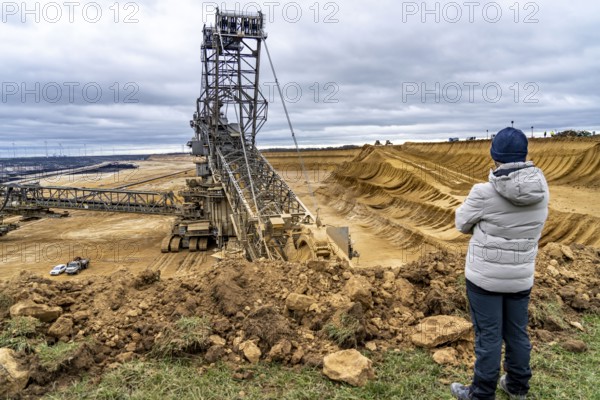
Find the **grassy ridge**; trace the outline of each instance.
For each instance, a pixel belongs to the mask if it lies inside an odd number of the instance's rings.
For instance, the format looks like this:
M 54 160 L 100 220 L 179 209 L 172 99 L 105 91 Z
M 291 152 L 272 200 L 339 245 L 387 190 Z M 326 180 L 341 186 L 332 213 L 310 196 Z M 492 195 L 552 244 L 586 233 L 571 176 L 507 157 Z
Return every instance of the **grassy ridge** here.
M 344 399 L 450 399 L 448 384 L 441 382 L 458 381 L 467 382 L 470 372 L 469 368 L 445 369 L 436 365 L 427 352 L 418 350 L 406 352 L 389 352 L 376 365 L 377 379 L 360 389 L 332 382 L 323 376 L 320 370 L 305 368 L 296 370 L 273 364 L 248 367 L 243 370 L 253 376 L 240 380 L 235 379 L 235 372 L 221 364 L 208 368 L 195 361 L 162 361 L 131 362 L 104 376 L 97 386 L 84 381 L 47 396 L 47 399 L 177 399 L 212 399 L 301 399 L 305 400 Z M 589 333 L 576 335 L 588 344 L 589 351 L 582 354 L 568 353 L 556 344 L 543 345 L 533 355 L 532 365 L 534 372 L 529 399 L 551 400 L 570 399 L 600 400 L 600 316 L 589 316 L 584 320 Z M 507 399 L 499 390 L 497 399 Z

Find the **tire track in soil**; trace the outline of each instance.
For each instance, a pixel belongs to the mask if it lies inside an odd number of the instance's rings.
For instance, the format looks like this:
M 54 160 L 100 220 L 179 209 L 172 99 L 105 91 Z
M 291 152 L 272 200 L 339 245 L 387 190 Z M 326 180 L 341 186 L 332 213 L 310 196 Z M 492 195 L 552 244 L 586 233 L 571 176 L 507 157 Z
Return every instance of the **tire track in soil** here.
M 159 270 L 163 273 L 169 265 L 173 262 L 177 255 L 177 253 L 163 253 L 153 261 L 148 267 L 148 269 L 155 270 Z

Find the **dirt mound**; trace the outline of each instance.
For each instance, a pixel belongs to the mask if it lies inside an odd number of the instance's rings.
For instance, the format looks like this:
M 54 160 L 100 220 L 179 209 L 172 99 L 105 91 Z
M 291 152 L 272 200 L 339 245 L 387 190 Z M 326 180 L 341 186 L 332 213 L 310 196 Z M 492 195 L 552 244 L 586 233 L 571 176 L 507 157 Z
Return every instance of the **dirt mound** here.
M 252 263 L 241 260 L 226 260 L 195 276 L 161 279 L 159 274 L 147 271 L 134 275 L 123 269 L 110 276 L 90 277 L 79 282 L 56 282 L 24 272 L 0 284 L 2 324 L 0 328 L 0 346 L 17 349 L 25 365 L 30 365 L 30 383 L 23 395 L 34 397 L 45 392 L 50 384 L 64 385 L 86 374 L 97 377 L 119 363 L 136 358 L 171 356 L 181 357 L 200 356 L 208 362 L 223 361 L 238 364 L 255 357 L 290 364 L 321 365 L 324 356 L 344 348 L 362 347 L 384 351 L 393 348 L 413 346 L 411 339 L 419 322 L 428 316 L 453 315 L 468 319 L 463 270 L 464 255 L 458 253 L 438 252 L 401 267 L 353 269 L 342 263 L 310 262 L 304 263 L 266 262 Z M 575 245 L 568 247 L 552 243 L 539 254 L 535 289 L 532 296 L 531 317 L 535 340 L 554 340 L 581 328 L 579 313 L 600 311 L 600 252 L 596 249 Z M 61 308 L 61 315 L 56 321 L 42 322 L 29 317 L 8 317 L 9 310 L 16 304 L 25 301 Z M 451 344 L 464 363 L 472 360 L 470 338 L 465 337 Z

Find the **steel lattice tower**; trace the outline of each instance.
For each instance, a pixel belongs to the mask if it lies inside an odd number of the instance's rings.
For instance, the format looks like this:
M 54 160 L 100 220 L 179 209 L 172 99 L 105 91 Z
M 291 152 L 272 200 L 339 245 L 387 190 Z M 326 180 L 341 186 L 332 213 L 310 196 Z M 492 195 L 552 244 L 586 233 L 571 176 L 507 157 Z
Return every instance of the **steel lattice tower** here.
M 243 244 L 252 259 L 262 258 L 283 257 L 283 248 L 289 236 L 283 232 L 283 226 L 290 228 L 301 221 L 314 221 L 311 214 L 256 148 L 256 134 L 266 122 L 268 103 L 260 91 L 260 72 L 261 50 L 265 38 L 263 13 L 252 14 L 217 10 L 214 26 L 205 26 L 203 30 L 202 59 L 203 67 L 201 96 L 197 101 L 197 110 L 191 123 L 196 133 L 192 146 L 192 154 L 205 157 L 206 163 L 198 163 L 198 175 L 222 184 L 232 211 L 232 217 L 236 235 Z

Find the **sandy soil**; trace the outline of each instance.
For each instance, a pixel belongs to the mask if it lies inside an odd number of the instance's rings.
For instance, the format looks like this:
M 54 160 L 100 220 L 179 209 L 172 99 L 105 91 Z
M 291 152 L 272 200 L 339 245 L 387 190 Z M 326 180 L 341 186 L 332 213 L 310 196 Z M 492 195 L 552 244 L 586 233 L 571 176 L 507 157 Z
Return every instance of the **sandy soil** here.
M 319 208 L 319 213 L 327 224 L 349 226 L 357 249 L 361 254 L 357 266 L 390 265 L 416 260 L 433 249 L 443 249 L 463 253 L 468 237 L 457 232 L 454 227 L 454 211 L 462 202 L 474 183 L 486 181 L 492 164 L 489 154 L 490 141 L 447 143 L 409 143 L 399 146 L 366 146 L 360 151 L 312 152 L 303 156 L 314 197 L 309 194 L 296 154 L 280 153 L 267 155 L 273 166 L 282 171 L 282 176 L 296 178 L 287 180 L 309 208 Z M 535 139 L 530 141 L 530 158 L 543 169 L 549 182 L 551 191 L 550 214 L 542 239 L 542 246 L 548 242 L 577 243 L 594 246 L 600 245 L 600 206 L 598 202 L 600 175 L 600 138 L 568 139 Z
M 461 203 L 473 184 L 485 180 L 490 169 L 489 141 L 451 143 L 409 143 L 399 146 L 366 146 L 361 149 L 301 152 L 307 174 L 303 174 L 296 152 L 265 153 L 270 162 L 309 208 L 327 224 L 350 227 L 352 238 L 361 256 L 354 261 L 357 266 L 396 266 L 418 259 L 432 250 L 441 249 L 463 254 L 468 238 L 454 230 L 454 211 Z M 173 217 L 73 211 L 67 219 L 47 219 L 23 224 L 21 228 L 2 238 L 0 242 L 0 278 L 10 276 L 19 270 L 25 269 L 39 273 L 47 273 L 54 264 L 65 262 L 76 255 L 90 255 L 94 273 L 109 274 L 124 265 L 134 273 L 150 265 L 161 268 L 164 276 L 183 274 L 193 266 L 214 262 L 213 258 L 199 253 L 160 254 L 160 242 L 169 231 Z M 585 139 L 537 139 L 530 142 L 530 157 L 544 170 L 551 187 L 550 217 L 541 242 L 579 243 L 592 246 L 600 246 L 600 205 L 597 201 L 600 183 L 600 138 Z M 189 157 L 156 156 L 147 161 L 137 162 L 139 169 L 110 173 L 55 177 L 42 181 L 42 185 L 55 185 L 175 191 L 185 186 L 185 178 L 193 176 L 193 165 Z
M 181 275 L 196 265 L 213 263 L 212 257 L 199 253 L 161 254 L 160 249 L 161 241 L 170 231 L 174 217 L 117 213 L 90 212 L 74 210 L 68 218 L 53 218 L 21 223 L 21 228 L 2 238 L 0 242 L 0 278 L 10 277 L 21 269 L 44 275 L 56 264 L 65 263 L 76 256 L 90 257 L 91 261 L 90 269 L 78 276 L 93 274 L 107 275 L 124 266 L 133 273 L 151 266 L 161 270 L 163 276 Z M 138 169 L 121 171 L 117 173 L 90 173 L 82 175 L 64 175 L 41 181 L 42 185 L 109 188 L 123 187 L 130 190 L 177 191 L 185 186 L 185 178 L 194 176 L 194 167 L 189 158 L 167 158 L 156 157 L 147 161 L 137 161 Z M 64 276 L 52 277 L 58 281 L 78 278 Z M 19 218 L 9 217 L 4 222 L 14 222 Z

